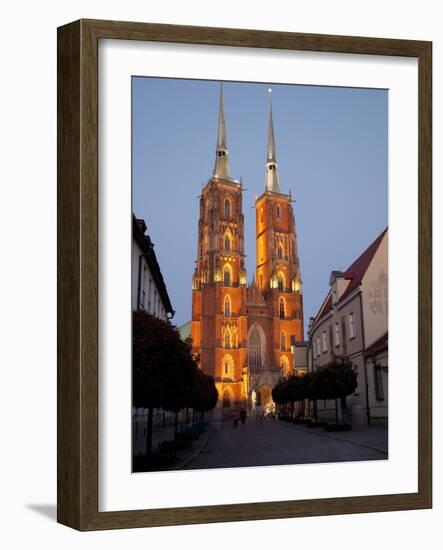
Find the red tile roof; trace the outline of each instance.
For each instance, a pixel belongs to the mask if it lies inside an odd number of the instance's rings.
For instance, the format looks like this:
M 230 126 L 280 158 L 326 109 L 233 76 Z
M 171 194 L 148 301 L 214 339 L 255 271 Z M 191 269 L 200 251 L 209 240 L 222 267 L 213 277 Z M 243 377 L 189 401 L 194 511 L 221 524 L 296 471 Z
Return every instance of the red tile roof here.
M 332 310 L 332 295 L 330 294 L 328 298 L 321 309 L 320 308 L 319 314 L 322 316 L 326 315 L 328 312 Z

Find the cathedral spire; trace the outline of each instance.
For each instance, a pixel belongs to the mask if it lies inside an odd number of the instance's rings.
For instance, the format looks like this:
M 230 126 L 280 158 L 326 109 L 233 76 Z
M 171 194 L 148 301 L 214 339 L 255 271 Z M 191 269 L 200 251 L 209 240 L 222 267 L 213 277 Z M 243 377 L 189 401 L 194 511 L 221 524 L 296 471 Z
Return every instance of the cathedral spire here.
M 216 152 L 216 157 L 213 175 L 216 177 L 224 179 L 230 179 L 230 167 L 228 157 L 227 139 L 224 106 L 223 83 L 220 83 L 220 90 L 219 116 L 218 125 L 217 143 Z
M 280 193 L 279 179 L 278 174 L 278 166 L 276 158 L 275 142 L 272 109 L 272 101 L 271 97 L 272 89 L 268 88 L 269 96 L 269 117 L 268 140 L 268 145 L 265 180 L 265 191 Z

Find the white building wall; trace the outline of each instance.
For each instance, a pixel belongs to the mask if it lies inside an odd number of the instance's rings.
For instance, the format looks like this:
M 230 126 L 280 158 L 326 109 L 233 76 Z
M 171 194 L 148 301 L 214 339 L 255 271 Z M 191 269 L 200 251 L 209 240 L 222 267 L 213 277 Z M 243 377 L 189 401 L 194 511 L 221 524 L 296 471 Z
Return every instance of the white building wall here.
M 362 301 L 364 321 L 364 331 L 365 347 L 367 348 L 373 343 L 385 334 L 388 330 L 388 232 L 386 232 L 362 280 Z
M 142 256 L 141 263 L 140 308 L 157 317 L 166 320 L 167 316 L 166 309 L 151 273 L 146 259 Z M 140 256 L 143 254 L 141 249 L 135 240 L 133 240 L 132 251 L 132 306 L 133 310 L 137 309 L 138 294 L 139 260 Z

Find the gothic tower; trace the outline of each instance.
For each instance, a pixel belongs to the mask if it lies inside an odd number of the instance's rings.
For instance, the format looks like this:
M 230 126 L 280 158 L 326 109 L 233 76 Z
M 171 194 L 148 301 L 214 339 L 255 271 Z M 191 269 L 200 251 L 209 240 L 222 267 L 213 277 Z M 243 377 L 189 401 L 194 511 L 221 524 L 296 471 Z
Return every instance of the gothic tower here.
M 296 229 L 291 194 L 282 193 L 280 187 L 276 154 L 272 108 L 272 101 L 270 96 L 267 160 L 266 164 L 264 193 L 255 200 L 256 220 L 256 278 L 258 287 L 266 301 L 271 322 L 269 338 L 273 349 L 270 353 L 271 364 L 281 366 L 285 375 L 292 370 L 293 362 L 292 346 L 295 341 L 302 341 L 304 336 L 303 323 L 302 285 L 297 247 Z
M 246 289 L 246 274 L 244 257 L 244 223 L 242 207 L 242 183 L 231 178 L 224 107 L 223 87 L 221 85 L 217 140 L 215 164 L 213 174 L 203 189 L 200 199 L 200 212 L 198 228 L 198 244 L 197 259 L 193 279 L 191 336 L 195 353 L 199 355 L 200 366 L 207 373 L 214 377 L 220 398 L 225 407 L 240 403 L 245 397 L 244 369 L 246 362 L 246 338 L 247 324 L 245 307 Z
M 204 187 L 200 199 L 197 260 L 193 280 L 191 336 L 195 353 L 203 370 L 214 377 L 219 394 L 219 407 L 267 405 L 271 402 L 271 390 L 280 378 L 292 372 L 294 366 L 293 343 L 303 340 L 302 286 L 297 249 L 295 223 L 291 196 L 280 191 L 271 102 L 269 108 L 268 146 L 264 193 L 255 200 L 256 220 L 256 275 L 247 288 L 244 249 L 244 222 L 242 208 L 242 183 L 231 177 L 224 108 L 223 88 L 221 87 L 215 164 L 212 176 Z

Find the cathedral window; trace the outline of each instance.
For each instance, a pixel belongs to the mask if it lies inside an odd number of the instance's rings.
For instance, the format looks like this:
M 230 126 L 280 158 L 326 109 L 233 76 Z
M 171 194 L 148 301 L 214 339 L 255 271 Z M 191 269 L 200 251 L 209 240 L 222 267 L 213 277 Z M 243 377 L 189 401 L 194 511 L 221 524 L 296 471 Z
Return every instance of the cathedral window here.
M 280 242 L 277 247 L 277 258 L 279 259 L 283 259 L 283 246 Z
M 283 298 L 280 298 L 279 303 L 279 313 L 280 319 L 284 319 L 285 317 L 285 302 Z
M 231 300 L 229 296 L 225 296 L 224 303 L 224 315 L 227 316 L 231 316 Z
M 248 354 L 249 361 L 249 365 L 258 366 L 262 365 L 262 347 L 261 336 L 259 331 L 255 326 L 251 332 L 249 339 Z
M 229 236 L 230 235 L 226 235 L 224 239 L 224 247 L 225 251 L 230 251 L 231 249 L 231 240 Z
M 223 274 L 223 282 L 224 286 L 231 286 L 231 270 L 229 266 L 225 266 Z
M 276 215 L 277 219 L 280 219 L 281 217 L 281 210 L 280 205 L 277 205 L 276 210 Z
M 222 362 L 222 370 L 221 372 L 222 378 L 234 380 L 234 363 L 233 359 L 231 355 L 228 354 L 223 357 Z
M 285 287 L 285 283 L 284 276 L 280 273 L 278 276 L 278 288 L 279 292 L 284 292 Z
M 286 337 L 285 332 L 282 332 L 280 338 L 280 347 L 282 351 L 286 351 Z
M 229 332 L 227 331 L 225 334 L 225 338 L 224 345 L 225 349 L 230 349 L 231 347 L 231 341 Z
M 226 218 L 230 218 L 231 216 L 231 203 L 230 199 L 226 198 L 224 202 L 224 215 Z

